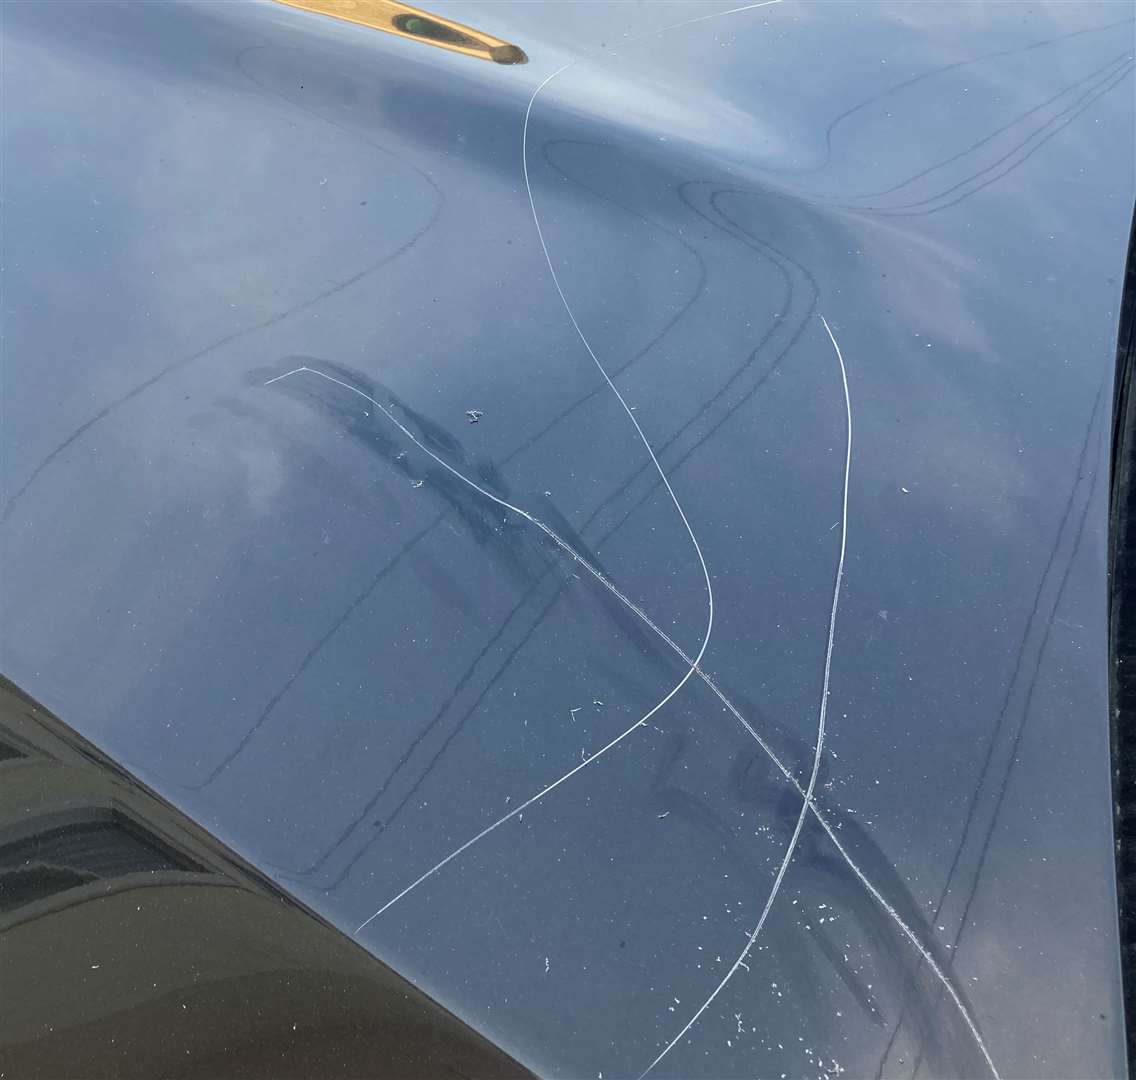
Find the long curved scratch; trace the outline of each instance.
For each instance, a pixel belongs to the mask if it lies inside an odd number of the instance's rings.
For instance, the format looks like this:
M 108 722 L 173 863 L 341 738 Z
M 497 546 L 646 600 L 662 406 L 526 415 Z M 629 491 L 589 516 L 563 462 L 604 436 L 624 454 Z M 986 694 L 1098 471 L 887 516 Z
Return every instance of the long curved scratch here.
M 694 672 L 708 643 L 713 623 L 713 591 L 705 559 L 689 521 L 637 418 L 612 380 L 581 329 L 564 293 L 550 256 L 534 201 L 528 168 L 527 142 L 529 122 L 533 105 L 541 90 L 572 64 L 568 64 L 549 75 L 535 89 L 529 101 L 525 115 L 522 136 L 522 162 L 525 185 L 536 231 L 551 277 L 564 308 L 578 336 L 603 378 L 618 400 L 642 441 L 682 521 L 697 555 L 704 577 L 708 603 L 708 621 L 702 646 L 683 682 Z
M 714 615 L 713 588 L 704 555 L 684 510 L 636 417 L 596 354 L 578 322 L 559 280 L 548 250 L 533 196 L 528 167 L 527 139 L 533 105 L 540 92 L 555 78 L 576 62 L 570 62 L 551 73 L 534 89 L 526 108 L 522 132 L 522 168 L 530 208 L 542 252 L 559 298 L 578 337 L 633 425 L 664 485 L 688 534 L 703 574 L 707 599 L 707 620 L 700 646 L 685 673 L 663 698 L 633 724 L 570 770 L 471 838 L 389 900 L 356 928 L 356 934 L 423 882 L 482 839 L 541 799 L 616 746 L 648 721 L 678 693 L 696 671 L 711 639 Z M 623 602 L 660 632 L 642 610 L 625 596 L 609 579 L 586 561 L 549 527 L 524 510 L 506 502 L 468 479 L 426 448 L 422 448 L 455 476 L 501 505 L 516 512 L 536 526 Z M 416 438 L 384 408 L 375 401 L 376 406 L 420 446 Z
M 814 801 L 813 791 L 807 791 L 800 781 L 710 676 L 699 667 L 698 676 L 757 744 L 774 766 L 803 799 L 803 804 L 822 828 L 842 859 L 860 883 L 896 925 L 943 987 L 960 1014 L 995 1080 L 1000 1080 L 1000 1075 L 976 1023 L 951 980 L 938 962 L 897 910 L 874 885 L 844 846 L 831 823 Z M 842 375 L 845 379 L 845 399 L 848 404 L 846 377 L 842 357 L 827 320 L 820 315 L 841 363 Z M 743 961 L 760 931 L 772 902 L 772 896 L 763 912 L 756 932 L 740 957 Z M 845 481 L 843 520 L 847 517 L 847 474 Z M 826 690 L 828 662 L 831 658 L 831 650 L 826 659 Z M 815 790 L 815 761 L 811 787 Z M 643 1075 L 661 1059 L 661 1054 Z
M 814 759 L 800 810 L 789 842 L 757 924 L 737 958 L 718 984 L 689 1020 L 640 1075 L 641 1080 L 681 1041 L 729 982 L 743 963 L 760 935 L 792 859 L 812 803 L 817 779 L 822 761 L 836 623 L 843 577 L 847 542 L 848 497 L 852 446 L 852 416 L 846 369 L 840 349 L 826 319 L 821 315 L 821 320 L 834 348 L 840 369 L 846 415 L 846 448 L 843 477 L 840 544 L 830 611 Z

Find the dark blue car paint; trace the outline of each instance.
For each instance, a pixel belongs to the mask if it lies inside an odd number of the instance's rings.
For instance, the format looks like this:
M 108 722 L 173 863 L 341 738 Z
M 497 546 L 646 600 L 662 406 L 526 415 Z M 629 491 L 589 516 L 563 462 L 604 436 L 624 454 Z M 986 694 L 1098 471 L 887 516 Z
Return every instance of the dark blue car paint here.
M 743 964 L 651 1076 L 839 1075 L 1113 1076 L 1125 1073 L 1109 781 L 1105 591 L 1109 436 L 1117 315 L 1134 192 L 1131 6 L 777 4 L 708 17 L 728 5 L 438 3 L 431 11 L 519 45 L 530 62 L 503 67 L 264 1 L 239 4 L 4 4 L 3 15 L 4 342 L 1 671 L 295 896 L 348 933 L 450 854 L 631 727 L 690 672 L 690 662 L 515 507 L 543 523 L 692 658 L 706 636 L 708 593 L 689 535 L 638 433 L 573 326 L 573 318 L 650 443 L 706 559 L 715 615 L 699 673 L 625 740 L 435 872 L 359 933 L 365 947 L 540 1074 L 638 1076 L 678 1034 L 742 954 L 784 861 L 803 801 L 738 715 L 804 787 L 813 762 L 838 546 L 848 532 L 816 806 L 841 846 L 808 813 L 766 922 Z M 841 508 L 846 403 L 824 316 L 845 358 L 854 435 L 846 523 Z M 549 263 L 535 229 L 520 153 L 529 104 L 526 165 Z

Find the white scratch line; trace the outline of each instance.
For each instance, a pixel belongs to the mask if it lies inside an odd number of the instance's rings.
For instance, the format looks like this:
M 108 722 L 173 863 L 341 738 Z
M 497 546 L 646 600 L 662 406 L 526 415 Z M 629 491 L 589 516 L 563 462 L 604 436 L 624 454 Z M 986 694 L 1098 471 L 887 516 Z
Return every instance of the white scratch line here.
M 284 373 L 266 381 L 263 385 L 268 386 L 298 373 L 309 370 L 305 367 L 300 367 Z
M 958 1009 L 995 1080 L 1001 1080 L 997 1068 L 973 1019 L 950 980 L 927 949 L 898 913 L 886 900 L 854 862 L 835 835 L 832 828 L 814 804 L 810 804 L 813 813 L 822 826 L 849 867 L 870 894 L 894 921 L 941 983 Z
M 847 537 L 847 514 L 852 442 L 852 416 L 846 370 L 841 351 L 823 314 L 821 318 L 835 351 L 841 374 L 846 415 L 846 450 L 843 477 L 841 538 L 830 613 L 814 760 L 800 811 L 794 829 L 765 904 L 757 923 L 744 948 L 716 987 L 674 1038 L 670 1041 L 639 1077 L 643 1079 L 690 1030 L 723 989 L 744 962 L 764 926 L 794 854 L 811 805 L 822 760 L 835 632 L 844 568 Z
M 265 386 L 302 372 L 314 374 L 344 387 L 371 402 L 417 446 L 469 486 L 493 501 L 515 511 L 539 527 L 629 609 L 677 655 L 695 670 L 704 683 L 750 736 L 791 786 L 804 798 L 805 790 L 798 779 L 716 683 L 680 646 L 637 605 L 541 522 L 482 488 L 437 457 L 380 404 L 358 389 L 315 369 L 304 366 L 267 381 Z M 854 861 L 838 837 L 833 827 L 815 803 L 805 800 L 807 805 L 855 876 L 910 942 L 939 981 L 957 1007 L 996 1080 L 999 1075 L 974 1022 L 950 980 L 930 952 Z
M 498 819 L 452 852 L 387 902 L 358 926 L 353 933 L 357 934 L 396 903 L 468 849 L 564 783 L 617 745 L 642 725 L 671 699 L 689 676 L 689 671 L 686 677 L 646 715 L 592 755 L 583 759 L 580 763 L 509 813 Z
M 704 683 L 752 738 L 786 780 L 802 797 L 804 803 L 824 830 L 840 856 L 869 894 L 893 921 L 942 985 L 961 1015 L 995 1080 L 1001 1080 L 997 1068 L 974 1021 L 949 977 L 898 912 L 874 885 L 854 860 L 837 835 L 834 828 L 813 800 L 807 797 L 805 788 L 772 748 L 724 693 L 711 676 L 699 667 L 697 673 Z M 690 659 L 672 642 L 667 639 L 670 645 L 687 663 Z M 749 970 L 743 954 L 741 966 Z
M 709 616 L 703 644 L 686 678 L 691 674 L 698 663 L 709 639 L 713 620 L 713 594 L 708 570 L 700 547 L 684 511 L 638 420 L 595 353 L 579 325 L 561 286 L 549 253 L 535 205 L 528 171 L 527 138 L 532 107 L 540 91 L 568 65 L 546 78 L 534 91 L 526 109 L 522 137 L 522 162 L 526 189 L 538 238 L 553 282 L 565 310 L 579 338 L 609 387 L 623 408 L 643 443 L 686 529 L 696 553 L 703 572 L 708 599 Z
M 635 35 L 634 38 L 650 36 L 656 34 L 661 34 L 707 20 L 714 19 L 780 3 L 782 0 L 759 0 L 759 2 L 748 4 L 727 10 L 719 11 L 671 24 L 658 30 L 645 32 L 640 35 Z
M 362 397 L 376 407 L 407 439 L 448 472 L 467 486 L 503 508 L 515 513 L 536 527 L 626 606 L 690 665 L 694 663 L 677 644 L 650 617 L 641 607 L 628 597 L 608 578 L 579 554 L 551 528 L 530 513 L 487 490 L 452 466 L 423 443 L 382 404 L 358 388 L 315 368 L 303 366 L 267 381 L 265 386 L 303 372 L 318 376 Z

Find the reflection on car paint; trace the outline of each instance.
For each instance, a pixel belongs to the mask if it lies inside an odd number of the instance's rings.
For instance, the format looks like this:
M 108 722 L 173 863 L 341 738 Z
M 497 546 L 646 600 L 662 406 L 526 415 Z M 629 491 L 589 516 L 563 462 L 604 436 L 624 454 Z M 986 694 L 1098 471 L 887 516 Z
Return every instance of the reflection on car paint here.
M 16 687 L 0 679 L 0 968 L 6 990 L 0 1028 L 0 1074 L 19 1077 L 288 1076 L 528 1076 L 528 1072 L 321 920 L 306 912 L 184 816 L 158 799 Z

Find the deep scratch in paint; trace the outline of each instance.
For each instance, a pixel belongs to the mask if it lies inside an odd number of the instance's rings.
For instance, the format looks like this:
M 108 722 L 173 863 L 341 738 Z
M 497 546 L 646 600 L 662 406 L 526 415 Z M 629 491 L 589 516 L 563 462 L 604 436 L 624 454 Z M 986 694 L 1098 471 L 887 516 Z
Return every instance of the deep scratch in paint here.
M 738 957 L 701 1006 L 641 1074 L 640 1080 L 650 1072 L 690 1030 L 728 983 L 746 959 L 762 930 L 781 886 L 796 849 L 805 820 L 811 807 L 823 752 L 835 631 L 843 577 L 847 540 L 848 497 L 852 447 L 852 415 L 846 368 L 840 348 L 823 314 L 821 320 L 832 344 L 839 364 L 846 418 L 846 446 L 843 475 L 840 544 L 829 621 L 813 764 L 793 832 L 775 876 L 773 884 L 757 923 Z

